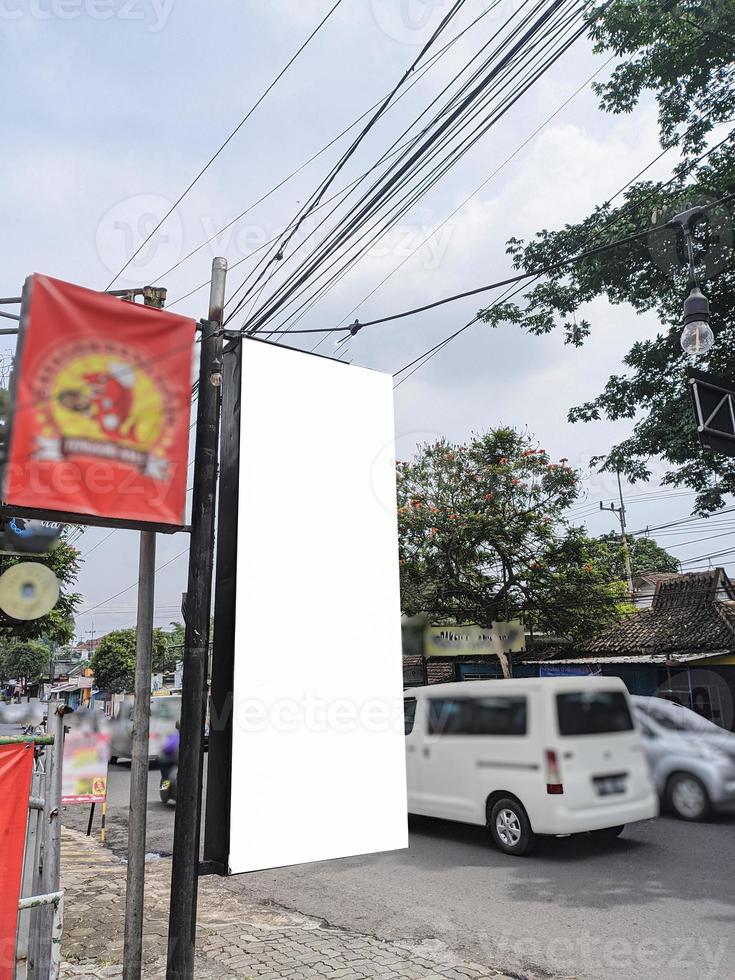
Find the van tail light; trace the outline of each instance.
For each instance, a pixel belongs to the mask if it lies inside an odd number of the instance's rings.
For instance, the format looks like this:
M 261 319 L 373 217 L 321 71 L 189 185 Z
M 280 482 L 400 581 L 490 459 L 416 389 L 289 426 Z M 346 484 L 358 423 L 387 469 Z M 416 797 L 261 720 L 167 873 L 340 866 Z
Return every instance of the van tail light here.
M 564 793 L 558 761 L 557 754 L 554 750 L 546 750 L 545 754 L 546 762 L 547 786 L 547 794 L 552 795 L 560 795 Z

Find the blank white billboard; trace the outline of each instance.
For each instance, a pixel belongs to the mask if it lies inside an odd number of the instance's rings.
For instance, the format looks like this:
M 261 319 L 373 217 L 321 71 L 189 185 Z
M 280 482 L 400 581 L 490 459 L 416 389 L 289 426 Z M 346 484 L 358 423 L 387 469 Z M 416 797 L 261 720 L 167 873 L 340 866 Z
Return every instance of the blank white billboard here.
M 265 343 L 243 342 L 230 837 L 229 871 L 235 873 L 407 847 L 407 831 L 392 379 L 387 375 Z

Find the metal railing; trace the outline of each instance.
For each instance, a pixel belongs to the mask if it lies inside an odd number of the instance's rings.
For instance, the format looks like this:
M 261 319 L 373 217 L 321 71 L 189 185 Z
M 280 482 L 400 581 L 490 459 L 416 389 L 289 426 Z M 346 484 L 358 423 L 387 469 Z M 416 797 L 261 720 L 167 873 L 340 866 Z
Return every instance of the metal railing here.
M 63 926 L 63 893 L 60 889 L 60 834 L 62 771 L 64 733 L 63 722 L 63 703 L 49 707 L 49 735 L 5 737 L 0 740 L 4 744 L 33 742 L 35 746 L 19 907 L 15 973 L 16 980 L 58 980 L 61 963 L 61 942 Z

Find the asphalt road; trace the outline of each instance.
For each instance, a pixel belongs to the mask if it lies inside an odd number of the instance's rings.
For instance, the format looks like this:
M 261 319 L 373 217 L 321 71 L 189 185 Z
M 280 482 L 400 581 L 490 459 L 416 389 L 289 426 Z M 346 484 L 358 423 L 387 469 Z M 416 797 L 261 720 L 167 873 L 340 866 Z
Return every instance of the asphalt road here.
M 706 980 L 735 975 L 735 815 L 690 825 L 667 817 L 628 827 L 620 839 L 606 845 L 587 837 L 541 840 L 535 852 L 526 858 L 508 858 L 492 848 L 483 830 L 426 818 L 411 818 L 409 850 L 255 873 L 230 879 L 229 887 L 246 891 L 251 897 L 320 917 L 335 925 L 383 937 L 431 941 L 448 947 L 466 957 L 526 977 L 560 976 L 600 980 L 641 977 L 664 980 L 694 976 Z M 174 807 L 164 808 L 157 799 L 158 771 L 150 770 L 148 852 L 171 853 Z M 124 853 L 129 764 L 123 763 L 110 769 L 110 846 Z M 63 816 L 86 828 L 87 807 Z

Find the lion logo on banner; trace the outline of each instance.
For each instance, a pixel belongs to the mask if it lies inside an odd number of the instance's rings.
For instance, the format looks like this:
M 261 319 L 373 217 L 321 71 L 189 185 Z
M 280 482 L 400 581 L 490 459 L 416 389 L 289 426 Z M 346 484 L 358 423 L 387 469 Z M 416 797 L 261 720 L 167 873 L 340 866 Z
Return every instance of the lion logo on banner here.
M 168 471 L 166 457 L 171 446 L 174 413 L 170 393 L 159 383 L 143 359 L 130 354 L 122 345 L 113 343 L 82 345 L 58 353 L 46 369 L 48 396 L 41 410 L 42 431 L 37 438 L 37 459 L 61 459 L 77 455 L 94 456 L 131 465 L 155 479 L 165 479 Z
M 161 396 L 151 379 L 140 369 L 124 361 L 102 355 L 92 355 L 69 362 L 58 374 L 52 397 L 54 420 L 63 435 L 103 439 L 145 450 L 151 448 L 160 433 L 163 420 L 163 405 Z

